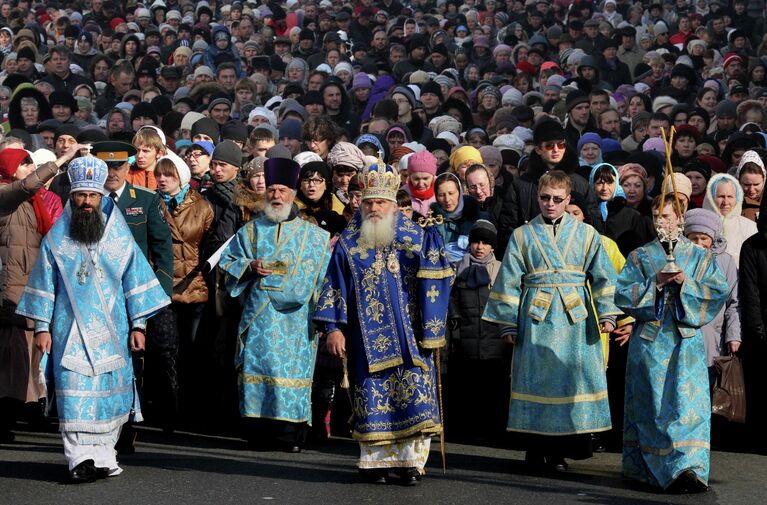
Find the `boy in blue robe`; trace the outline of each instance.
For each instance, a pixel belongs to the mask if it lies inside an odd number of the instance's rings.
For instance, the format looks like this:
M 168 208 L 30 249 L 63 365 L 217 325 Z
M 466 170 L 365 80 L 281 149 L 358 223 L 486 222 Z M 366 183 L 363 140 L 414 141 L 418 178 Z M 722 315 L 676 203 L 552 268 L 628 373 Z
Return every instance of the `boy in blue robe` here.
M 669 244 L 656 239 L 631 253 L 618 279 L 615 303 L 637 320 L 629 341 L 626 375 L 623 463 L 623 475 L 672 492 L 698 492 L 707 490 L 710 460 L 710 429 L 711 409 L 705 347 L 701 328 L 715 317 L 724 305 L 730 292 L 726 279 L 711 252 L 696 245 L 681 235 L 671 245 L 676 262 L 683 270 L 677 273 L 663 273 Z M 653 212 L 656 220 L 661 213 L 659 225 L 670 230 L 677 229 L 681 218 L 679 207 L 673 205 L 673 198 L 667 199 L 661 210 L 661 200 L 658 196 L 653 203 Z
M 534 469 L 562 471 L 568 469 L 564 458 L 585 459 L 592 455 L 591 434 L 609 430 L 611 426 L 604 361 L 599 331 L 609 332 L 614 329 L 616 317 L 621 313 L 613 303 L 615 270 L 602 244 L 599 233 L 591 226 L 578 221 L 565 212 L 570 201 L 571 179 L 565 172 L 555 170 L 542 175 L 538 184 L 537 195 L 541 213 L 529 223 L 518 228 L 513 233 L 482 318 L 500 324 L 505 338 L 515 345 L 512 366 L 511 395 L 507 430 L 517 433 L 516 438 L 527 451 L 526 460 Z M 600 318 L 598 322 L 592 308 L 592 301 Z

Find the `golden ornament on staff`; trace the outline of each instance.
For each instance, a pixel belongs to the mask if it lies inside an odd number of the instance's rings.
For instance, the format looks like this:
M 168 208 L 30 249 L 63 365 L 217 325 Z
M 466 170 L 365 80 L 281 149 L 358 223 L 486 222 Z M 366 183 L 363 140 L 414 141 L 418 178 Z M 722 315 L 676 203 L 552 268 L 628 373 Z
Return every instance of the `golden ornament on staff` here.
M 672 126 L 667 137 L 664 127 L 660 129 L 664 143 L 666 160 L 664 172 L 659 213 L 655 221 L 656 231 L 662 244 L 664 244 L 667 252 L 666 257 L 667 263 L 660 272 L 672 274 L 681 272 L 682 268 L 677 264 L 673 253 L 674 245 L 682 234 L 684 229 L 684 215 L 678 194 L 675 180 L 673 176 L 674 171 L 671 160 L 673 141 L 676 127 Z M 662 218 L 669 181 L 671 183 L 674 202 L 677 212 L 680 217 L 678 225 L 671 229 L 670 223 Z

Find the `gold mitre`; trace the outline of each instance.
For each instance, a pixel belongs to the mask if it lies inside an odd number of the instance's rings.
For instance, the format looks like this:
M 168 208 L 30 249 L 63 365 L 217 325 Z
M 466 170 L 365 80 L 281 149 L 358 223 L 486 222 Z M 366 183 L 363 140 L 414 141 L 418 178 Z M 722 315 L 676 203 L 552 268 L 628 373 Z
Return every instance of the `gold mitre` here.
M 378 161 L 364 168 L 362 172 L 357 176 L 362 190 L 362 200 L 371 199 L 382 199 L 397 202 L 396 195 L 400 185 L 400 177 L 391 166 L 386 164 L 379 155 Z

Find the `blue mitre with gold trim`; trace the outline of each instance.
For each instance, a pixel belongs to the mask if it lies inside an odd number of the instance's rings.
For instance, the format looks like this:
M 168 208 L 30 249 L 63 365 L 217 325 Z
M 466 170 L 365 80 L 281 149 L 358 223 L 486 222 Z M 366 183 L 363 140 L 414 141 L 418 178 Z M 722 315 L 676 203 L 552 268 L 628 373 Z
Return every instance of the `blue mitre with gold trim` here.
M 107 194 L 104 187 L 108 174 L 108 169 L 106 163 L 100 159 L 92 156 L 86 156 L 73 159 L 68 166 L 68 175 L 71 182 L 71 192 L 97 192 L 103 194 Z
M 371 199 L 382 199 L 397 202 L 396 195 L 400 185 L 400 176 L 391 166 L 386 164 L 379 158 L 378 162 L 370 165 L 363 170 L 358 177 L 362 192 L 362 200 Z

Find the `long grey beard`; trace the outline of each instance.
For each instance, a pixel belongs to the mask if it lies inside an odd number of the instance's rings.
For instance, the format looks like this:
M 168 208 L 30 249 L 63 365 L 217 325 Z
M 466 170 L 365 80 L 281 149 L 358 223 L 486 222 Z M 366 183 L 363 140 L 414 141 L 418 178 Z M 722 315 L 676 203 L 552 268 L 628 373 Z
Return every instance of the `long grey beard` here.
M 383 217 L 377 222 L 373 222 L 365 218 L 363 218 L 360 230 L 360 242 L 363 244 L 372 248 L 384 247 L 389 245 L 394 241 L 395 235 L 395 214 L 390 214 Z
M 267 203 L 264 209 L 264 213 L 267 218 L 271 221 L 275 223 L 279 223 L 283 222 L 287 220 L 290 214 L 292 207 L 290 204 L 285 204 L 284 202 L 281 206 L 274 208 L 271 203 Z
M 103 212 L 99 209 L 95 209 L 90 212 L 86 212 L 81 208 L 77 207 L 73 207 L 69 229 L 70 237 L 77 242 L 85 244 L 93 244 L 99 242 L 103 236 L 104 228 Z

